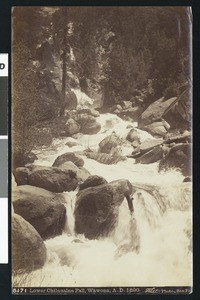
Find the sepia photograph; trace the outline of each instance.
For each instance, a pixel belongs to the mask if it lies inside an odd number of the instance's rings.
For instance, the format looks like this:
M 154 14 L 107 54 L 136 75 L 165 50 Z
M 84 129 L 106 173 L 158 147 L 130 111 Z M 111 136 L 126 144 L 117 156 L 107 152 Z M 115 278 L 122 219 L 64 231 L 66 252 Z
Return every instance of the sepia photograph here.
M 187 294 L 192 293 L 193 281 L 192 222 L 192 12 L 189 6 L 16 6 L 12 8 L 12 58 L 11 62 L 12 84 L 12 222 L 11 226 L 12 290 L 14 294 Z

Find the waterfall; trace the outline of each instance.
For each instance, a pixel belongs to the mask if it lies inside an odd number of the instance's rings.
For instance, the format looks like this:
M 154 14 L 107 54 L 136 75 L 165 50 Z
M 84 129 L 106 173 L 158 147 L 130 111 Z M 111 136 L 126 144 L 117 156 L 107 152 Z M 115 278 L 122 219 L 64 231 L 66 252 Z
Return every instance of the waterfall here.
M 64 194 L 66 202 L 65 201 L 66 213 L 66 221 L 67 219 L 65 231 L 71 235 L 73 236 L 75 233 L 75 228 L 74 230 L 75 225 L 74 216 L 73 216 L 75 205 L 75 198 L 76 192 L 70 192 L 66 193 L 66 191 Z
M 166 209 L 159 205 L 158 200 L 146 191 L 136 192 L 134 196 L 134 225 L 131 229 L 131 216 L 125 201 L 121 204 L 119 211 L 119 221 L 117 227 L 108 238 L 91 240 L 86 239 L 83 235 L 76 235 L 74 232 L 74 218 L 73 213 L 75 197 L 75 193 L 71 193 L 71 197 L 67 197 L 67 211 L 68 229 L 60 236 L 50 239 L 45 242 L 48 252 L 49 258 L 43 269 L 32 272 L 31 286 L 41 286 L 40 278 L 43 278 L 42 286 L 95 286 L 122 286 L 123 284 L 127 286 L 139 286 L 154 285 L 158 286 L 167 285 L 191 285 L 191 275 L 188 271 L 191 267 L 191 249 L 190 244 L 191 236 L 190 211 L 189 204 L 185 206 L 186 198 L 190 195 L 189 187 L 185 188 L 184 185 L 182 191 L 176 198 L 176 203 L 175 207 L 171 196 L 168 198 L 160 195 L 161 202 L 167 200 Z M 131 239 L 131 233 L 136 239 L 139 238 L 139 250 L 135 251 L 128 246 Z
M 98 117 L 102 130 L 96 135 L 83 135 L 77 140 L 78 145 L 71 148 L 65 145 L 69 138 L 54 139 L 51 149 L 47 150 L 37 151 L 38 160 L 37 164 L 51 166 L 57 156 L 69 151 L 80 152 L 84 161 L 84 167 L 93 175 L 103 176 L 108 182 L 117 179 L 128 179 L 135 188 L 134 201 L 134 215 L 130 215 L 126 201 L 124 201 L 119 208 L 118 224 L 108 237 L 90 240 L 86 239 L 83 235 L 76 235 L 74 229 L 74 210 L 77 191 L 64 193 L 66 202 L 67 220 L 66 228 L 62 235 L 45 241 L 48 253 L 48 259 L 44 267 L 31 273 L 31 279 L 28 286 L 61 286 L 65 287 L 98 286 L 183 286 L 191 285 L 192 272 L 191 247 L 191 216 L 192 206 L 191 183 L 182 183 L 184 176 L 176 169 L 158 173 L 158 163 L 144 165 L 135 163 L 133 159 L 128 159 L 113 165 L 105 165 L 84 156 L 83 150 L 89 147 L 97 151 L 99 142 L 114 131 L 121 137 L 125 137 L 130 129 L 130 126 L 136 127 L 136 123 L 127 122 L 112 114 L 105 114 Z M 154 138 L 149 134 L 136 128 L 142 141 L 149 137 Z M 122 150 L 126 153 L 131 150 L 124 146 Z

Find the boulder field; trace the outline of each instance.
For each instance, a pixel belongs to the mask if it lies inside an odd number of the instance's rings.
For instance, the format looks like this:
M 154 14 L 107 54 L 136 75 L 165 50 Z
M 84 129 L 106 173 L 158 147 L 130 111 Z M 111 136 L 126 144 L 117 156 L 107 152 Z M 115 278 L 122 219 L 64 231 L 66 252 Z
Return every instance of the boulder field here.
M 30 185 L 43 188 L 52 192 L 60 193 L 66 191 L 72 191 L 77 188 L 78 184 L 82 182 L 90 176 L 90 172 L 83 167 L 84 163 L 83 159 L 77 154 L 71 152 L 67 152 L 57 157 L 57 158 L 54 162 L 52 167 L 48 167 L 36 165 L 30 165 L 26 167 L 19 167 L 15 169 L 13 173 L 16 181 L 17 185 Z

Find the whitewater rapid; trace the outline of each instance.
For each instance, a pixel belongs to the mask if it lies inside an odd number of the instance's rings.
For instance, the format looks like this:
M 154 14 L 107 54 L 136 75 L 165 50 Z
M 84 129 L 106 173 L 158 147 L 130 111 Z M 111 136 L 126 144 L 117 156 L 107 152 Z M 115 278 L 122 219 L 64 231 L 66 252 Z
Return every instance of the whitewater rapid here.
M 76 236 L 74 230 L 74 210 L 77 191 L 64 193 L 66 201 L 67 215 L 67 221 L 65 232 L 60 236 L 45 241 L 48 253 L 48 259 L 44 267 L 31 273 L 26 286 L 61 287 L 89 287 L 124 286 L 192 286 L 192 249 L 191 245 L 192 235 L 191 229 L 192 209 L 191 183 L 183 183 L 184 176 L 177 170 L 170 170 L 166 172 L 158 173 L 158 163 L 148 164 L 135 164 L 134 159 L 130 158 L 115 165 L 105 165 L 84 156 L 82 152 L 86 149 L 97 150 L 99 142 L 114 131 L 118 135 L 125 138 L 131 127 L 135 128 L 139 133 L 141 141 L 153 137 L 146 132 L 136 129 L 137 123 L 124 121 L 115 115 L 105 113 L 96 119 L 101 123 L 101 132 L 95 135 L 82 135 L 76 140 L 70 138 L 54 139 L 51 147 L 41 149 L 36 152 L 38 159 L 35 164 L 46 166 L 50 166 L 58 156 L 66 152 L 78 152 L 84 160 L 84 167 L 93 175 L 103 176 L 108 182 L 117 179 L 127 179 L 133 184 L 144 184 L 153 188 L 153 193 L 138 188 L 134 196 L 134 219 L 136 226 L 136 231 L 140 240 L 140 246 L 139 253 L 123 248 L 118 252 L 120 246 L 130 242 L 130 223 L 131 217 L 125 200 L 120 207 L 118 225 L 114 232 L 107 238 L 95 240 L 88 240 L 82 235 Z M 125 145 L 122 149 L 122 155 L 130 155 L 132 150 L 130 146 Z M 79 144 L 71 148 L 66 146 L 66 142 L 71 140 L 75 141 Z

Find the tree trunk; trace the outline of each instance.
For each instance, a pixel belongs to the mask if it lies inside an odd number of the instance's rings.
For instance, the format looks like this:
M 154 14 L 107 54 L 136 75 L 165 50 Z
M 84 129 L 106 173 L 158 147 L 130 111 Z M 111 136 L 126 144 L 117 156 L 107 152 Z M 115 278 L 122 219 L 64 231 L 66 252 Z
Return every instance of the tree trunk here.
M 66 25 L 67 21 L 66 18 L 66 14 L 64 20 L 63 40 L 63 45 L 62 62 L 62 100 L 60 112 L 60 116 L 62 116 L 64 115 L 65 103 L 65 99 L 66 85 L 67 67 L 67 42 L 66 38 L 67 34 L 67 29 Z

